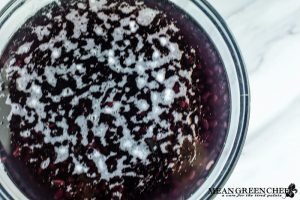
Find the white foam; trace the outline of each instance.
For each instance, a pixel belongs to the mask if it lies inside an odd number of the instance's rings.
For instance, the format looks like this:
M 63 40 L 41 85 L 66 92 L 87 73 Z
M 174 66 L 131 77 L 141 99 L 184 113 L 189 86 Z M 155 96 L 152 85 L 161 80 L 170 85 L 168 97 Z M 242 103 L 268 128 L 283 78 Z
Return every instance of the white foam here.
M 45 26 L 38 26 L 33 28 L 33 32 L 37 35 L 39 41 L 43 40 L 45 36 L 49 36 L 50 34 L 50 33 L 49 29 L 53 27 L 49 24 Z
M 132 52 L 132 50 L 128 50 L 129 52 L 129 54 L 125 60 L 126 67 L 127 66 L 131 66 L 129 65 L 135 64 L 136 60 L 136 56 L 135 53 Z
M 32 84 L 31 89 L 32 92 L 37 95 L 41 95 L 42 93 L 41 87 L 36 85 L 37 84 Z
M 81 9 L 86 9 L 87 5 L 83 3 L 77 3 L 77 7 Z
M 56 71 L 54 67 L 52 67 L 46 66 L 45 69 L 44 74 L 47 80 L 47 81 L 51 86 L 56 87 L 57 79 L 55 77 L 55 71 Z
M 20 136 L 26 138 L 27 138 L 31 135 L 30 130 L 27 129 L 27 130 L 20 132 Z
M 160 37 L 159 39 L 160 43 L 163 47 L 167 45 L 168 43 L 167 39 L 165 38 L 167 37 Z
M 39 49 L 42 51 L 47 51 L 45 50 L 49 49 L 49 44 L 48 43 L 44 43 L 39 45 Z
M 28 53 L 33 43 L 34 42 L 27 42 L 25 43 L 19 47 L 16 53 L 17 54 L 21 54 Z
M 160 54 L 158 50 L 155 50 L 152 56 L 152 57 L 155 61 L 156 59 L 160 58 L 161 55 Z
M 73 174 L 77 174 L 79 175 L 85 173 L 87 173 L 89 169 L 88 168 L 84 163 L 82 163 L 76 159 L 74 155 L 73 154 L 71 155 L 74 165 L 75 165 L 74 168 Z
M 73 37 L 77 39 L 81 36 L 81 34 L 86 32 L 87 31 L 87 27 L 88 21 L 89 21 L 87 17 L 88 13 L 87 12 L 81 16 L 78 12 L 77 10 L 71 9 L 70 13 L 66 15 L 66 19 L 70 21 L 74 24 Z
M 94 28 L 94 32 L 99 36 L 103 36 L 104 35 L 104 31 L 102 27 L 98 25 L 95 25 Z
M 120 19 L 119 15 L 115 14 L 114 15 L 113 13 L 109 15 L 110 20 L 112 21 L 116 21 L 120 20 Z
M 62 146 L 58 147 L 53 147 L 55 148 L 56 156 L 56 160 L 54 161 L 54 165 L 55 164 L 65 161 L 67 158 L 68 160 L 69 155 L 69 151 L 67 146 Z
M 112 107 L 107 107 L 109 106 L 105 107 L 104 112 L 108 114 L 110 114 L 118 112 L 121 106 L 121 103 L 119 102 L 114 102 Z
M 158 39 L 161 45 L 171 50 L 168 55 L 162 53 L 151 44 L 152 58 L 148 58 L 143 54 L 137 56 L 135 52 L 139 52 L 144 46 L 145 38 L 135 32 L 141 27 L 150 25 L 159 12 L 149 8 L 145 8 L 143 3 L 136 3 L 136 7 L 127 5 L 121 8 L 122 12 L 129 13 L 139 7 L 143 8 L 136 17 L 133 15 L 120 19 L 120 26 L 113 29 L 112 38 L 112 49 L 103 49 L 92 39 L 85 39 L 86 44 L 83 48 L 87 54 L 83 55 L 79 50 L 78 43 L 73 43 L 66 37 L 67 33 L 64 25 L 61 31 L 47 42 L 39 46 L 40 51 L 51 50 L 53 59 L 59 58 L 62 50 L 54 47 L 56 42 L 63 42 L 63 47 L 67 52 L 74 50 L 74 57 L 83 61 L 93 56 L 100 62 L 109 62 L 109 68 L 122 75 L 122 80 L 117 83 L 110 76 L 106 82 L 98 85 L 93 85 L 93 81 L 85 84 L 82 79 L 86 72 L 86 68 L 81 64 L 74 63 L 70 66 L 61 65 L 53 66 L 45 66 L 46 81 L 53 87 L 57 86 L 56 76 L 68 80 L 69 74 L 74 78 L 78 89 L 89 86 L 89 90 L 73 98 L 69 103 L 73 106 L 77 105 L 81 99 L 92 99 L 92 112 L 87 116 L 78 116 L 74 121 L 79 126 L 83 146 L 88 146 L 87 134 L 90 129 L 87 126 L 87 121 L 91 120 L 93 124 L 92 130 L 95 137 L 99 137 L 103 146 L 109 145 L 106 139 L 108 131 L 116 131 L 116 127 L 109 130 L 108 125 L 99 121 L 103 113 L 111 115 L 114 119 L 113 123 L 117 127 L 121 127 L 123 136 L 114 142 L 120 144 L 120 149 L 127 152 L 131 158 L 130 163 L 142 162 L 145 166 L 149 164 L 148 156 L 152 153 L 144 140 L 153 137 L 155 125 L 170 131 L 158 133 L 157 139 L 162 139 L 175 133 L 170 130 L 170 122 L 160 119 L 159 115 L 168 111 L 176 98 L 182 97 L 187 98 L 187 87 L 179 81 L 180 76 L 190 81 L 191 73 L 183 70 L 171 77 L 166 78 L 166 71 L 158 68 L 166 64 L 170 65 L 168 70 L 180 70 L 180 60 L 183 53 L 177 44 L 169 40 L 172 36 L 168 34 L 168 30 L 176 31 L 177 27 L 173 24 L 160 28 L 158 32 L 147 35 L 147 42 L 153 44 L 154 39 Z M 46 118 L 45 105 L 40 100 L 42 93 L 41 88 L 31 87 L 29 92 L 26 88 L 30 80 L 42 82 L 37 75 L 29 72 L 25 66 L 23 69 L 11 66 L 6 73 L 17 72 L 21 75 L 17 80 L 18 89 L 30 93 L 27 104 L 33 107 L 37 115 L 38 121 L 34 129 L 43 133 L 45 143 L 53 144 L 67 140 L 76 145 L 77 137 L 68 134 L 68 125 L 65 118 L 60 122 L 56 122 L 56 126 L 63 129 L 63 135 L 56 137 L 51 136 L 51 130 L 41 121 Z M 141 140 L 135 141 L 132 137 L 132 133 L 129 129 L 127 120 L 119 111 L 122 107 L 126 113 L 130 111 L 130 106 L 119 102 L 114 102 L 115 96 L 119 94 L 116 88 L 125 86 L 128 81 L 135 81 L 138 88 L 142 91 L 150 90 L 151 102 L 133 96 L 129 98 L 123 95 L 120 101 L 134 104 L 141 112 L 150 110 L 142 120 L 134 116 L 130 120 L 134 123 L 153 123 L 145 132 Z M 129 158 L 125 156 L 117 160 L 117 169 L 113 172 L 109 172 L 105 162 L 115 153 L 114 151 L 108 157 L 95 150 L 87 157 L 95 163 L 102 180 L 107 180 L 119 176 L 138 176 L 123 162 Z M 114 14 L 107 14 L 100 11 L 109 7 L 106 0 L 89 0 L 90 9 L 97 12 L 97 17 L 105 22 L 100 25 L 95 24 L 94 31 L 99 38 L 107 39 L 107 29 L 112 27 L 108 19 L 119 20 L 119 16 Z M 55 163 L 62 162 L 71 157 L 75 166 L 73 173 L 78 174 L 87 173 L 88 168 L 81 158 L 75 156 L 69 146 L 54 147 L 57 155 Z M 87 31 L 87 13 L 80 14 L 75 10 L 70 10 L 66 18 L 74 24 L 74 33 L 73 38 L 78 38 Z M 10 115 L 17 114 L 31 120 L 35 118 L 29 114 L 18 104 L 9 102 L 12 108 Z M 66 86 L 59 95 L 54 96 L 49 93 L 47 97 L 58 103 L 64 97 L 74 95 L 74 91 Z M 75 110 L 65 113 L 60 106 L 58 111 L 49 111 L 50 120 L 55 121 L 56 116 L 68 114 L 70 118 Z M 130 40 L 124 40 L 124 35 L 130 35 L 138 40 L 136 49 L 130 49 Z M 51 28 L 46 26 L 37 28 L 40 40 L 47 35 Z M 90 94 L 97 92 L 105 94 L 110 90 L 109 96 L 104 99 L 104 95 L 96 99 Z M 27 53 L 30 49 L 30 44 L 25 43 L 19 52 Z M 176 82 L 180 82 L 180 92 L 175 94 L 172 89 Z M 181 142 L 176 149 L 177 151 L 185 139 L 191 140 L 191 137 L 184 137 L 182 135 L 177 138 Z M 179 113 L 172 113 L 176 121 L 182 121 L 183 115 Z M 137 80 L 127 80 L 128 74 L 138 74 Z M 101 102 L 113 102 L 112 106 L 99 107 Z M 160 146 L 162 151 L 166 152 L 166 142 Z M 121 66 L 120 60 L 123 55 L 124 62 L 127 67 Z M 92 79 L 97 81 L 98 75 L 94 74 Z M 85 9 L 83 5 L 76 4 L 80 9 Z M 126 86 L 125 91 L 129 92 L 132 88 Z M 163 87 L 163 92 L 158 91 L 158 87 Z M 26 59 L 30 64 L 31 56 Z M 137 125 L 133 130 L 140 130 Z M 86 174 L 91 177 L 96 175 Z M 121 45 L 117 41 L 123 41 Z M 122 53 L 115 55 L 117 51 Z M 149 74 L 144 72 L 151 70 Z M 87 67 L 97 67 L 93 65 Z
M 161 152 L 165 154 L 168 153 L 167 149 L 165 148 L 169 145 L 171 145 L 171 143 L 170 142 L 166 142 L 161 144 L 160 145 Z
M 106 164 L 106 160 L 111 156 L 115 155 L 116 154 L 111 154 L 107 157 L 103 155 L 99 152 L 95 150 L 94 151 L 94 152 L 88 156 L 90 160 L 92 160 L 95 164 L 101 176 L 101 179 L 105 180 L 109 180 L 114 177 L 119 176 L 121 177 L 123 174 L 122 169 L 123 171 L 126 167 L 126 165 L 124 165 L 124 161 L 126 158 L 127 157 L 122 157 L 122 158 L 117 160 L 117 168 L 113 173 L 109 172 Z
M 26 91 L 26 87 L 27 87 L 30 81 L 30 77 L 27 73 L 27 72 L 25 73 L 21 73 L 19 79 L 18 77 L 16 81 L 17 85 L 17 89 L 21 91 Z M 22 69 L 19 71 L 25 71 L 28 69 Z
M 143 26 L 147 26 L 151 24 L 151 23 L 154 19 L 155 17 L 159 12 L 156 10 L 154 10 L 150 8 L 145 8 L 141 10 L 140 10 L 137 18 L 137 22 L 141 25 Z
M 145 162 L 147 158 L 150 153 L 148 149 L 148 147 L 144 146 L 135 146 L 132 151 L 132 155 L 135 157 L 136 157 Z
M 75 94 L 74 93 L 71 88 L 65 88 L 64 90 L 63 88 L 62 95 L 64 97 L 70 96 Z
M 33 98 L 29 99 L 31 100 L 27 100 L 27 103 L 29 107 L 33 108 L 37 108 L 39 105 L 39 101 L 37 99 Z
M 163 111 L 159 106 L 155 106 L 151 109 L 154 111 L 152 111 L 154 115 L 155 116 L 159 116 Z
M 101 124 L 95 127 L 94 126 L 92 130 L 94 134 L 94 135 L 100 137 L 102 145 L 106 146 L 107 144 L 106 140 L 105 139 L 106 132 L 107 132 L 109 128 L 106 124 L 102 123 Z
M 91 11 L 96 12 L 103 9 L 106 4 L 107 4 L 107 0 L 89 0 L 89 4 L 90 8 Z
M 129 140 L 128 139 L 124 140 L 121 144 L 121 148 L 124 149 L 131 149 L 134 144 L 132 141 L 133 140 Z
M 81 174 L 82 173 L 84 168 L 83 167 L 82 165 L 78 164 L 76 166 L 75 164 L 74 173 L 77 174 Z
M 71 51 L 72 50 L 76 50 L 74 49 L 78 48 L 78 44 L 77 43 L 73 43 L 68 40 L 65 40 L 63 44 L 63 46 L 64 46 L 67 53 Z
M 137 162 L 137 158 L 141 160 L 143 163 L 147 163 L 147 158 L 150 154 L 150 152 L 148 146 L 144 143 L 142 143 L 138 145 L 136 141 L 135 140 L 131 138 L 130 133 L 131 132 L 127 131 L 127 134 L 123 132 L 124 134 L 123 138 L 120 141 L 120 148 L 125 151 L 126 151 L 131 155 L 133 156 L 133 162 Z
M 116 59 L 115 61 L 114 57 L 109 57 L 108 60 L 108 64 L 112 65 L 116 63 Z
M 171 103 L 174 99 L 174 95 L 175 97 L 174 91 L 171 89 L 166 89 L 164 92 L 164 100 L 169 103 L 170 101 Z
M 140 76 L 136 78 L 136 83 L 138 88 L 141 89 L 145 87 L 147 83 L 146 79 L 144 77 L 140 77 Z
M 76 118 L 75 122 L 81 129 L 81 133 L 83 140 L 82 138 L 82 143 L 85 147 L 86 146 L 88 145 L 87 134 L 88 134 L 87 119 L 85 116 L 80 116 Z
M 29 56 L 24 59 L 24 61 L 26 64 L 30 64 L 28 63 L 30 62 L 32 58 L 32 54 L 29 55 Z
M 31 163 L 35 162 L 39 159 L 35 158 L 30 158 L 29 161 Z
M 135 21 L 130 21 L 129 24 L 130 29 L 132 33 L 134 33 L 138 30 L 138 26 Z
M 181 113 L 179 113 L 175 111 L 172 113 L 174 118 L 174 122 L 177 122 L 182 120 L 183 116 L 183 114 Z
M 123 2 L 119 7 L 119 11 L 120 9 L 122 13 L 127 14 L 131 13 L 137 8 L 135 6 L 131 6 L 125 2 Z
M 137 72 L 140 74 L 144 74 L 145 70 L 144 66 L 140 65 L 142 64 L 137 64 L 136 67 Z
M 50 158 L 48 158 L 42 162 L 40 166 L 42 168 L 40 169 L 45 169 L 49 166 L 50 162 Z
M 130 40 L 124 40 L 124 44 L 127 46 L 129 46 L 131 44 Z
M 136 103 L 137 108 L 141 111 L 145 111 L 149 109 L 150 106 L 149 105 L 146 100 L 138 100 Z
M 60 57 L 61 55 L 61 49 L 59 48 L 54 48 L 52 51 L 51 57 L 54 59 L 56 59 Z
M 165 79 L 165 72 L 166 71 L 162 70 L 158 72 L 156 76 L 156 80 L 161 83 L 163 83 Z

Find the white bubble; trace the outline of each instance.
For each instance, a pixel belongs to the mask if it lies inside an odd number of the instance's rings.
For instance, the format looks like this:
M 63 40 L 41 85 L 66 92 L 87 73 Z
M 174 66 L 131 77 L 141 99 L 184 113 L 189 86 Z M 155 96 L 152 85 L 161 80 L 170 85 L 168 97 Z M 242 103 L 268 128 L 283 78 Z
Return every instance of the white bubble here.
M 164 37 L 160 37 L 159 42 L 160 40 L 160 44 L 163 46 L 166 46 L 168 42 L 166 38 Z
M 135 33 L 138 29 L 138 26 L 135 21 L 131 21 L 130 20 L 129 25 L 131 32 Z
M 159 52 L 160 51 L 155 50 L 153 53 L 152 57 L 153 59 L 157 59 L 161 56 Z
M 140 77 L 140 76 L 136 78 L 136 83 L 138 88 L 141 89 L 145 87 L 147 82 L 145 78 L 144 77 Z
M 171 89 L 165 89 L 164 94 L 164 100 L 167 102 L 171 102 L 174 98 L 175 95 L 173 90 Z
M 108 63 L 112 65 L 115 64 L 116 61 L 115 60 L 113 57 L 109 57 L 108 59 Z
M 139 110 L 144 111 L 148 110 L 150 106 L 149 105 L 146 100 L 138 100 L 136 104 L 136 105 Z
M 51 57 L 54 59 L 56 59 L 60 57 L 61 55 L 61 50 L 57 48 L 54 48 L 52 51 Z
M 79 174 L 83 172 L 83 168 L 82 165 L 78 164 L 75 166 L 74 172 L 77 174 Z
M 42 162 L 40 166 L 41 166 L 42 169 L 45 169 L 49 166 L 50 162 L 50 158 L 47 158 L 46 160 Z
M 165 73 L 163 72 L 158 72 L 156 76 L 156 80 L 161 83 L 165 80 Z

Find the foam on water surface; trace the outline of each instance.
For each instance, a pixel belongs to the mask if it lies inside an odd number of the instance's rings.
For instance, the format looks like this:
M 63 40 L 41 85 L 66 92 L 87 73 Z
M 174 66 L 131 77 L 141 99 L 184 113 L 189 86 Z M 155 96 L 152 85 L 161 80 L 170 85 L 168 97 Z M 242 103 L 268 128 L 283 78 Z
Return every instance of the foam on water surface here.
M 198 89 L 192 87 L 197 76 L 193 70 L 196 61 L 192 59 L 187 61 L 186 57 L 195 57 L 196 52 L 193 46 L 189 52 L 178 38 L 182 38 L 179 27 L 174 20 L 168 19 L 162 11 L 149 7 L 142 2 L 129 3 L 104 0 L 89 0 L 70 5 L 62 2 L 71 7 L 63 13 L 46 10 L 44 14 L 50 22 L 31 26 L 30 33 L 34 35 L 19 42 L 17 48 L 11 53 L 9 62 L 5 70 L 6 79 L 11 82 L 11 95 L 7 96 L 6 104 L 12 108 L 7 118 L 9 122 L 18 121 L 22 125 L 14 127 L 11 123 L 13 138 L 20 141 L 17 148 L 23 153 L 28 148 L 35 152 L 42 152 L 45 147 L 52 155 L 30 158 L 31 166 L 40 166 L 41 170 L 53 174 L 51 185 L 63 173 L 75 177 L 80 176 L 89 180 L 88 185 L 105 184 L 112 192 L 112 197 L 123 198 L 122 192 L 113 190 L 127 184 L 128 177 L 138 181 L 137 186 L 141 191 L 146 190 L 147 184 L 153 184 L 154 180 L 165 181 L 175 171 L 183 175 L 182 165 L 193 165 L 198 151 L 196 141 L 200 138 L 198 134 L 202 112 L 193 102 L 202 102 L 197 95 Z M 79 195 L 70 182 L 63 186 L 70 195 Z M 53 173 L 53 166 L 64 166 L 64 169 L 58 167 Z M 43 140 L 34 140 L 39 135 Z M 163 174 L 157 178 L 155 173 Z M 19 100 L 13 93 L 19 94 Z M 160 170 L 159 165 L 165 168 Z

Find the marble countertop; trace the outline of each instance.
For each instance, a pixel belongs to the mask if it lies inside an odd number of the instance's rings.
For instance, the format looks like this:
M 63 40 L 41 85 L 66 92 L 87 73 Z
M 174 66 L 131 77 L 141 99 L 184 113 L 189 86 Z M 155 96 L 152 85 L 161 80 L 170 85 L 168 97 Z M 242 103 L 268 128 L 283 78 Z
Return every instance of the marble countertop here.
M 251 93 L 251 116 L 247 138 L 240 159 L 227 183 L 224 187 L 286 187 L 291 183 L 295 183 L 299 189 L 300 181 L 300 157 L 297 155 L 300 151 L 300 33 L 300 0 L 295 0 L 208 0 L 224 18 L 236 39 L 239 45 L 245 61 L 249 77 Z
M 296 152 L 300 153 L 300 19 L 300 0 L 208 0 L 218 11 L 224 18 L 236 39 L 239 45 L 244 58 L 249 75 L 251 94 L 251 117 L 248 134 L 240 159 L 235 168 L 225 187 L 286 187 L 291 183 L 295 183 L 299 190 L 300 185 L 300 159 Z M 0 0 L 0 8 L 4 3 L 8 0 Z

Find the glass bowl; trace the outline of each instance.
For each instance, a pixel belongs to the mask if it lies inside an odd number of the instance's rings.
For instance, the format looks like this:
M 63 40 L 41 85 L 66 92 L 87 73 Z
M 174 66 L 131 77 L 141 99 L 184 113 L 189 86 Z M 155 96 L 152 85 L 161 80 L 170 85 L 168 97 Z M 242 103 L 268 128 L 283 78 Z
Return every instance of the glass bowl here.
M 241 54 L 235 41 L 226 24 L 222 18 L 212 6 L 204 0 L 190 0 L 186 1 L 178 0 L 169 0 L 188 14 L 202 27 L 216 47 L 225 67 L 229 83 L 231 106 L 230 120 L 228 132 L 221 153 L 205 179 L 200 186 L 188 199 L 193 200 L 212 198 L 213 194 L 209 192 L 209 188 L 220 188 L 225 182 L 234 168 L 242 149 L 246 134 L 249 118 L 249 88 L 246 71 Z M 0 56 L 8 41 L 25 21 L 43 7 L 54 0 L 10 0 L 0 11 Z M 10 178 L 1 159 L 0 166 L 0 199 L 27 199 L 26 197 Z M 0 143 L 1 151 L 0 149 L 1 156 L 6 152 Z M 1 134 L 1 141 L 9 140 Z M 0 110 L 2 105 L 0 103 Z

